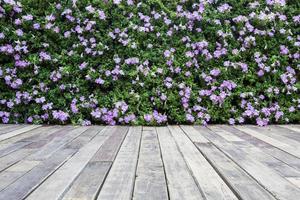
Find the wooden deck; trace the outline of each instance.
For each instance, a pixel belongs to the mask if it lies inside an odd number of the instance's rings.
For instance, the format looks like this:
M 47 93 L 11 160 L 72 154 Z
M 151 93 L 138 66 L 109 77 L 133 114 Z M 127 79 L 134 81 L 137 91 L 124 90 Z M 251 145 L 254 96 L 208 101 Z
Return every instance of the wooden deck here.
M 54 200 L 58 199 L 69 200 L 130 200 L 163 200 L 168 199 L 175 200 L 236 200 L 300 200 L 300 125 L 258 127 L 254 126 L 227 126 L 217 125 L 206 128 L 199 126 L 138 127 L 114 126 L 97 126 L 85 127 L 63 126 L 11 125 L 0 125 L 0 200 L 17 200 L 21 199 L 36 200 Z

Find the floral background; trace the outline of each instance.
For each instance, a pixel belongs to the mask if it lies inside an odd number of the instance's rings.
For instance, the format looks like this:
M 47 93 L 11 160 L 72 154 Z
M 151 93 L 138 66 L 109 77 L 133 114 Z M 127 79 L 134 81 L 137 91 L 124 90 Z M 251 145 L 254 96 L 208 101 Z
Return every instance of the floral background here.
M 95 124 L 136 124 L 153 125 L 179 123 L 193 123 L 197 124 L 218 123 L 240 124 L 253 123 L 262 126 L 271 123 L 294 123 L 300 121 L 300 61 L 300 0 L 230 0 L 226 1 L 210 0 L 112 0 L 75 0 L 71 1 L 37 0 L 0 0 L 0 122 L 5 123 L 69 123 L 86 125 Z

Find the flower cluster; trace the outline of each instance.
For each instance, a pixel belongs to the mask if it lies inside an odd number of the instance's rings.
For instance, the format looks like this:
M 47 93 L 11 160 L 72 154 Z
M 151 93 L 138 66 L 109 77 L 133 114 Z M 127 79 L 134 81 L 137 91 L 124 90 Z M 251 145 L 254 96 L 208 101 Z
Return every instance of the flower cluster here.
M 255 0 L 251 1 L 183 0 L 164 1 L 158 0 L 145 1 L 127 0 L 72 1 L 0 0 L 0 123 L 69 123 L 86 125 L 97 124 L 132 124 L 155 125 L 171 123 L 193 123 L 197 124 L 220 123 L 236 124 L 253 123 L 262 126 L 272 123 L 300 122 L 300 26 L 299 3 L 294 0 Z

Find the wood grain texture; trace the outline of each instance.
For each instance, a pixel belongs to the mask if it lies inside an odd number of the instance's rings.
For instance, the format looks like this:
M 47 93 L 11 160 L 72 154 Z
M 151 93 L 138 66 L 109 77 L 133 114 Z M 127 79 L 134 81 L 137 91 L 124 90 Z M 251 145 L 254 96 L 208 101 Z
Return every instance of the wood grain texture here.
M 130 127 L 127 135 L 122 146 L 119 151 L 110 171 L 106 179 L 97 199 L 100 200 L 120 200 L 118 199 L 126 200 L 130 200 L 132 197 L 135 178 L 135 174 L 139 150 L 141 135 L 141 127 Z
M 182 125 L 178 126 L 151 127 L 131 126 L 85 126 L 58 125 L 41 126 L 37 127 L 30 125 L 0 125 L 0 184 L 0 199 L 7 200 L 93 200 L 97 199 L 140 200 L 194 200 L 216 200 L 220 199 L 251 200 L 300 200 L 300 178 L 299 125 L 259 127 L 246 125 L 241 126 L 212 125 L 207 127 Z
M 209 143 L 205 144 L 201 143 L 195 143 L 199 149 L 216 169 L 226 182 L 235 192 L 239 198 L 247 200 L 255 200 L 259 199 L 270 200 L 274 200 L 277 199 L 273 196 L 254 180 L 241 168 L 237 165 L 230 159 L 215 147 L 213 144 Z
M 237 136 L 243 138 L 246 142 L 247 140 L 248 145 L 252 144 L 254 146 L 260 149 L 265 153 L 285 163 L 298 171 L 300 171 L 300 159 L 282 150 L 271 145 L 270 144 L 249 135 L 244 132 L 237 129 L 233 127 L 226 126 L 222 126 L 222 128 L 228 131 L 230 131 L 230 133 L 237 135 Z
M 286 128 L 295 132 L 300 133 L 300 125 L 280 125 L 280 127 Z
M 198 185 L 201 189 L 204 195 L 207 200 L 223 200 L 227 199 L 233 200 L 237 200 L 237 198 L 234 194 L 226 184 L 209 163 L 198 150 L 195 146 L 184 133 L 179 126 L 168 126 L 172 135 L 176 142 L 178 147 L 184 158 L 192 174 Z
M 200 190 L 195 182 L 183 158 L 178 149 L 176 144 L 167 127 L 158 127 L 157 130 L 158 135 L 164 164 L 165 168 L 170 198 L 172 200 L 200 200 L 205 198 L 202 195 Z
M 7 155 L 0 158 L 0 172 L 13 165 L 23 159 L 35 151 L 31 149 L 24 149 L 22 150 L 13 152 L 13 153 Z
M 23 160 L 21 161 L 7 169 L 1 173 L 0 174 L 0 191 L 1 191 L 13 182 L 19 178 L 39 164 L 39 161 L 29 161 Z
M 268 191 L 277 198 L 281 199 L 292 200 L 300 198 L 300 190 L 294 185 L 286 179 L 278 174 L 274 170 L 269 168 L 260 162 L 252 158 L 245 152 L 239 150 L 233 145 L 227 142 L 219 136 L 213 132 L 205 130 L 201 127 L 197 127 L 197 129 L 202 134 L 221 150 L 225 154 L 232 160 L 234 161 L 249 174 L 260 184 Z M 293 194 L 293 196 L 290 195 Z
M 257 131 L 245 126 L 238 126 L 234 127 L 248 134 L 274 146 L 288 153 L 297 157 L 298 158 L 300 158 L 300 147 L 290 146 L 292 145 L 287 144 L 282 141 L 271 137 L 272 136 L 267 136 Z
M 63 137 L 57 137 L 52 140 L 45 145 L 36 152 L 28 157 L 26 158 L 29 160 L 43 160 L 48 158 L 49 157 L 60 148 L 65 145 L 65 144 L 70 142 L 76 138 L 88 129 L 88 127 L 79 127 L 77 128 L 67 132 Z
M 147 130 L 143 129 L 142 136 L 141 145 L 139 155 L 139 159 L 137 168 L 135 184 L 133 198 L 135 200 L 154 200 L 158 199 L 163 200 L 168 200 L 168 192 L 167 185 L 165 177 L 164 168 L 161 156 L 161 153 L 157 136 L 157 133 L 155 127 L 148 127 Z
M 112 132 L 111 136 L 108 139 L 100 148 L 94 156 L 93 155 L 92 161 L 113 161 L 127 133 L 129 128 L 127 127 L 122 126 L 117 128 L 115 127 L 111 127 L 110 129 Z
M 0 128 L 0 135 L 16 130 L 20 129 L 25 127 L 27 125 L 1 125 Z
M 19 142 L 33 142 L 37 140 L 39 140 L 46 137 L 47 136 L 52 134 L 59 130 L 60 130 L 66 127 L 60 126 L 43 126 L 29 131 L 24 134 L 18 135 L 17 137 L 13 137 L 0 142 L 0 147 L 3 144 L 7 144 L 12 145 Z M 0 148 L 1 150 L 1 147 Z
M 250 128 L 263 134 L 271 137 L 281 141 L 287 144 L 292 146 L 299 147 L 300 145 L 300 134 L 299 134 L 296 132 L 280 127 L 276 127 L 272 125 L 268 127 L 260 127 L 250 126 Z
M 62 199 L 65 200 L 88 200 L 97 198 L 98 192 L 99 192 L 108 173 L 113 162 L 92 161 L 93 162 L 89 162 L 74 182 L 70 188 L 63 197 Z
M 27 132 L 27 133 L 20 136 L 8 139 L 1 142 L 0 143 L 0 157 L 2 157 L 20 149 L 24 149 L 40 147 L 44 145 L 47 141 L 45 138 L 50 135 L 53 134 L 59 130 L 62 130 L 57 127 L 40 127 Z
M 92 157 L 106 140 L 109 136 L 111 132 L 110 129 L 104 129 L 98 134 L 89 142 L 85 145 L 62 166 L 50 177 L 37 188 L 34 192 L 29 195 L 27 199 L 35 200 L 38 199 L 49 199 L 53 200 L 61 198 L 61 197 L 84 168 L 89 161 Z M 107 134 L 100 134 L 104 131 Z
M 36 128 L 40 127 L 40 125 L 29 125 L 27 126 L 26 126 L 20 129 L 14 130 L 10 132 L 4 133 L 6 134 L 1 134 L 0 137 L 0 141 L 2 141 L 18 135 L 21 134 L 25 133 Z
M 277 159 L 274 157 L 266 153 L 262 150 L 256 146 L 249 143 L 244 140 L 242 141 L 234 141 L 228 144 L 231 144 L 235 146 L 237 150 L 245 152 L 252 158 L 264 164 L 270 168 L 275 170 L 280 174 L 285 177 L 300 177 L 300 172 L 282 161 Z M 237 137 L 239 137 L 229 131 L 228 131 L 221 126 L 214 126 L 209 128 L 211 129 L 209 130 L 213 130 L 214 134 L 220 130 L 228 135 Z
M 11 184 L 2 191 L 1 191 L 0 195 L 0 199 L 13 200 L 23 199 L 24 198 L 28 195 L 56 170 L 59 166 L 63 163 L 71 156 L 75 153 L 75 151 L 71 149 L 67 149 L 62 151 L 58 154 L 56 154 L 38 165 L 31 170 L 16 181 Z

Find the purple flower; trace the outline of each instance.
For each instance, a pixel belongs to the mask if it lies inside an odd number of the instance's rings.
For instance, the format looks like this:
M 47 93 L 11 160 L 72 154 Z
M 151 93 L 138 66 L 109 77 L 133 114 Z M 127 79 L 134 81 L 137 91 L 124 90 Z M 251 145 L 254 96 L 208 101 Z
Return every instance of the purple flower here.
M 39 97 L 41 98 L 37 98 L 36 97 L 35 102 L 41 104 L 45 102 L 46 101 L 45 97 Z
M 84 62 L 79 65 L 79 69 L 81 70 L 85 69 L 88 63 Z
M 97 78 L 95 81 L 95 83 L 102 85 L 104 84 L 104 80 L 100 78 Z
M 164 53 L 164 57 L 168 58 L 169 57 L 171 56 L 171 51 L 167 50 L 165 50 Z
M 42 107 L 43 110 L 51 110 L 52 108 L 53 103 L 46 103 L 48 104 L 44 104 Z
M 195 118 L 190 114 L 186 114 L 186 117 L 187 121 L 192 122 L 196 121 L 195 120 Z
M 269 120 L 270 119 L 266 118 L 261 119 L 263 118 L 257 118 L 256 121 L 257 125 L 260 126 L 264 126 L 268 125 Z
M 34 23 L 33 26 L 34 29 L 36 30 L 40 29 L 40 24 L 38 23 Z
M 129 65 L 138 64 L 139 62 L 139 58 L 135 57 L 131 57 L 133 58 L 129 58 L 125 60 L 125 63 Z
M 33 20 L 33 16 L 29 14 L 27 15 L 22 16 L 22 18 L 26 21 L 32 21 Z
M 287 55 L 289 52 L 288 48 L 286 46 L 282 45 L 280 47 L 280 54 L 285 55 Z
M 246 121 L 245 120 L 243 117 L 239 117 L 238 120 L 239 123 L 242 124 Z
M 9 122 L 9 118 L 7 117 L 2 117 L 2 121 L 5 125 L 6 124 Z
M 55 111 L 52 111 L 53 118 L 58 120 L 62 122 L 64 122 L 68 120 L 69 116 L 69 114 L 64 112 L 60 110 L 59 111 L 53 110 Z
M 33 118 L 31 116 L 27 118 L 27 122 L 30 123 L 34 122 L 33 121 Z
M 106 15 L 105 15 L 104 11 L 100 10 L 98 10 L 99 19 L 104 20 L 106 19 Z
M 17 29 L 16 32 L 17 36 L 23 36 L 24 33 L 23 32 L 21 29 Z
M 99 119 L 102 115 L 102 114 L 98 108 L 97 109 L 92 111 L 91 114 L 94 118 Z
M 55 82 L 59 81 L 62 77 L 61 73 L 57 71 L 53 71 L 52 73 L 51 71 L 50 78 L 53 82 Z
M 81 124 L 83 125 L 81 126 L 90 126 L 91 125 L 91 121 L 87 120 L 83 120 Z
M 90 13 L 94 13 L 95 12 L 95 8 L 92 6 L 90 5 L 84 8 Z
M 228 11 L 230 11 L 232 7 L 230 5 L 226 3 L 224 4 L 223 4 L 217 8 L 218 11 L 222 13 Z
M 25 61 L 19 60 L 18 59 L 15 63 L 15 66 L 18 67 L 24 68 L 30 65 L 30 63 Z
M 43 51 L 42 50 L 39 54 L 41 60 L 47 61 L 51 60 L 51 58 L 50 54 L 47 53 Z
M 14 104 L 12 101 L 8 101 L 10 102 L 7 102 L 7 107 L 9 108 L 13 108 Z
M 259 70 L 257 73 L 258 76 L 261 77 L 264 75 L 264 71 L 263 70 Z
M 277 122 L 279 119 L 280 118 L 285 114 L 281 111 L 277 111 L 275 114 L 275 118 Z
M 289 112 L 294 112 L 295 111 L 295 107 L 293 106 L 292 105 L 289 109 Z
M 214 76 L 218 76 L 219 75 L 221 71 L 218 69 L 214 69 L 210 71 L 210 75 Z
M 76 114 L 77 112 L 78 114 L 79 110 L 75 103 L 72 103 L 70 107 L 71 107 L 71 109 L 72 113 Z
M 151 114 L 148 114 L 144 115 L 144 119 L 147 123 L 148 122 L 152 121 L 152 115 Z

